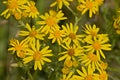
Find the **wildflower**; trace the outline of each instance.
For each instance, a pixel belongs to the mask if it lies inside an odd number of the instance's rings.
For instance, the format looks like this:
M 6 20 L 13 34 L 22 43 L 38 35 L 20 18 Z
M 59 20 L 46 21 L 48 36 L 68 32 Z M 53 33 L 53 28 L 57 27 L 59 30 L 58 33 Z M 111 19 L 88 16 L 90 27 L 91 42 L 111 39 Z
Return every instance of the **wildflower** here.
M 108 67 L 108 63 L 104 62 L 100 62 L 102 63 L 100 64 L 102 68 L 102 70 L 106 70 Z
M 29 53 L 26 53 L 26 57 L 23 59 L 24 63 L 25 64 L 32 61 L 33 59 L 34 63 L 34 69 L 35 71 L 38 67 L 39 70 L 42 70 L 42 65 L 46 64 L 44 63 L 46 62 L 50 62 L 52 61 L 48 58 L 46 58 L 54 55 L 52 54 L 51 53 L 52 50 L 47 49 L 50 47 L 48 46 L 47 46 L 42 49 L 41 50 L 40 44 L 38 39 L 35 45 L 35 43 L 31 44 L 31 48 L 30 48 L 26 51 Z
M 68 67 L 68 68 L 73 66 L 73 61 L 68 59 L 66 59 L 64 63 L 64 66 Z
M 76 80 L 100 80 L 97 78 L 98 74 L 94 73 L 94 71 L 89 65 L 86 71 L 85 67 L 82 67 L 82 71 L 78 70 L 79 69 L 76 70 L 79 75 L 80 76 L 75 75 L 74 78 L 75 76 Z
M 27 22 L 26 27 L 27 30 L 26 31 L 22 30 L 20 31 L 19 35 L 22 36 L 26 37 L 25 40 L 31 43 L 31 42 L 35 42 L 36 39 L 44 40 L 43 36 L 45 35 L 42 30 L 43 29 L 42 25 L 40 28 L 36 29 L 34 25 L 31 27 Z
M 106 71 L 100 71 L 99 78 L 99 80 L 108 80 L 108 73 L 107 75 Z
M 85 14 L 89 9 L 89 16 L 91 19 L 92 15 L 92 14 L 96 14 L 97 10 L 98 12 L 98 7 L 96 6 L 95 1 L 91 0 L 83 0 L 79 1 L 81 2 L 77 7 L 77 8 L 81 13 L 82 11 L 82 15 Z
M 68 73 L 70 74 L 65 75 L 64 74 L 60 80 L 71 80 L 71 78 L 73 74 L 73 72 Z
M 56 40 L 60 46 L 62 42 L 62 37 L 66 36 L 64 35 L 64 31 L 63 30 L 59 30 L 57 27 L 57 29 L 53 28 L 50 30 L 50 34 L 48 38 L 48 39 L 52 39 L 52 43 L 54 43 Z
M 73 46 L 70 46 L 70 44 L 66 43 L 66 47 L 65 45 L 60 45 L 67 51 L 63 52 L 60 52 L 59 55 L 64 55 L 57 60 L 61 61 L 65 59 L 66 60 L 77 60 L 74 58 L 80 56 L 83 52 L 83 50 L 81 46 L 77 46 L 73 44 Z
M 92 53 L 87 53 L 89 54 L 85 54 L 81 56 L 79 60 L 82 61 L 80 62 L 86 65 L 84 66 L 91 66 L 91 67 L 93 70 L 98 69 L 102 68 L 101 67 L 100 63 L 101 65 L 101 60 L 98 58 L 100 57 Z
M 24 10 L 27 14 L 28 12 L 28 17 L 37 18 L 39 14 L 39 13 L 35 5 L 35 2 L 33 1 L 31 1 L 27 3 L 29 5 L 24 6 L 24 7 L 25 10 Z
M 23 4 L 24 6 L 27 2 L 27 0 L 6 0 L 8 1 L 3 1 L 3 3 L 7 5 L 7 9 L 1 13 L 1 16 L 3 16 L 7 19 L 12 15 L 14 15 L 16 19 L 20 19 L 20 17 L 22 12 Z M 19 17 L 18 15 L 19 13 Z
M 11 39 L 10 41 L 10 45 L 13 46 L 9 48 L 8 51 L 11 51 L 16 52 L 18 57 L 23 58 L 25 55 L 26 49 L 27 51 L 28 46 L 25 41 L 26 40 L 22 40 L 20 43 L 17 39 Z
M 56 5 L 58 6 L 58 9 L 62 9 L 63 4 L 67 6 L 71 5 L 70 4 L 69 2 L 72 2 L 74 0 L 57 0 L 51 4 L 50 7 L 52 7 Z
M 89 24 L 85 24 L 85 27 L 83 27 L 85 33 L 94 37 L 97 37 L 99 31 L 99 27 L 98 29 L 94 23 L 93 27 Z
M 62 69 L 62 73 L 65 75 L 69 73 L 70 71 L 71 70 L 67 67 L 63 67 Z
M 62 11 L 56 12 L 52 10 L 50 10 L 49 13 L 45 13 L 45 17 L 44 15 L 42 15 L 39 17 L 45 21 L 38 21 L 37 24 L 44 25 L 46 26 L 44 26 L 45 28 L 44 29 L 46 33 L 47 34 L 53 26 L 55 28 L 60 28 L 58 26 L 58 22 L 61 20 L 67 19 L 67 18 L 62 16 L 64 16 L 64 12 L 63 14 Z
M 66 37 L 64 38 L 64 42 L 68 42 L 70 44 L 72 42 L 77 45 L 79 44 L 79 41 L 84 41 L 80 38 L 84 37 L 84 35 L 77 35 L 78 27 L 78 26 L 73 27 L 73 24 L 71 22 L 69 26 L 69 24 L 66 24 L 66 26 L 62 25 L 62 27 L 65 32 Z
M 105 57 L 105 56 L 102 50 L 109 50 L 107 51 L 111 50 L 110 46 L 111 48 L 111 44 L 107 43 L 109 40 L 107 36 L 104 36 L 102 35 L 97 38 L 93 38 L 93 40 L 91 36 L 89 36 L 84 40 L 90 45 L 85 46 L 86 50 L 86 51 L 90 51 L 92 54 L 95 50 L 98 57 L 99 56 L 100 59 L 100 54 L 104 59 Z

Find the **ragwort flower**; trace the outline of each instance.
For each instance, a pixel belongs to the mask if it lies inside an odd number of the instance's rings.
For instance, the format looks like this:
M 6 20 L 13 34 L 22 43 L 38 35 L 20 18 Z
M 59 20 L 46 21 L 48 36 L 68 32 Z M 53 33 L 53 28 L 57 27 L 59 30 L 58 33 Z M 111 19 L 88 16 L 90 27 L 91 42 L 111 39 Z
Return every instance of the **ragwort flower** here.
M 42 25 L 40 28 L 36 29 L 35 26 L 33 26 L 31 27 L 27 22 L 26 27 L 27 31 L 21 30 L 19 34 L 21 36 L 27 37 L 25 39 L 25 40 L 31 43 L 31 42 L 35 42 L 36 39 L 44 40 L 43 36 L 45 35 L 42 30 L 43 29 Z
M 92 66 L 88 66 L 87 71 L 84 66 L 83 68 L 82 66 L 82 71 L 78 70 L 79 69 L 76 70 L 79 75 L 73 75 L 73 80 L 99 80 L 98 76 L 97 78 L 98 74 L 94 73 L 94 70 L 90 67 Z
M 28 48 L 28 46 L 25 40 L 24 40 L 20 42 L 16 39 L 11 39 L 10 41 L 10 45 L 13 46 L 9 48 L 8 51 L 13 51 L 13 53 L 16 52 L 18 57 L 22 58 L 25 57 L 25 53 Z
M 35 45 L 35 43 L 31 44 L 31 48 L 28 49 L 26 55 L 27 56 L 23 59 L 24 63 L 25 64 L 32 61 L 33 59 L 34 63 L 34 69 L 35 71 L 38 67 L 39 70 L 42 70 L 42 66 L 43 64 L 44 66 L 45 62 L 50 62 L 52 61 L 48 58 L 46 58 L 54 55 L 52 54 L 51 53 L 52 50 L 47 49 L 50 47 L 48 46 L 47 46 L 42 49 L 41 50 L 40 44 L 38 39 Z
M 96 14 L 97 11 L 98 13 L 98 7 L 95 2 L 94 0 L 81 0 L 79 5 L 77 7 L 78 10 L 82 12 L 82 15 L 86 13 L 88 10 L 89 12 L 89 16 L 91 19 L 92 15 L 92 14 Z
M 35 2 L 34 1 L 30 1 L 26 3 L 28 4 L 22 8 L 24 8 L 24 14 L 26 12 L 28 16 L 28 17 L 37 18 L 39 14 L 39 13 L 35 5 Z
M 45 13 L 45 16 L 43 15 L 40 16 L 41 19 L 43 19 L 43 21 L 38 21 L 37 24 L 44 25 L 44 30 L 46 33 L 47 34 L 50 30 L 52 27 L 59 28 L 58 23 L 60 20 L 68 19 L 67 18 L 62 16 L 64 16 L 64 12 L 63 14 L 62 11 L 56 12 L 52 10 L 50 10 L 49 13 Z
M 83 49 L 80 45 L 78 46 L 77 46 L 73 44 L 73 46 L 70 46 L 70 44 L 66 43 L 66 47 L 65 45 L 60 45 L 67 51 L 63 52 L 60 52 L 59 55 L 64 55 L 62 56 L 57 60 L 61 61 L 65 59 L 66 60 L 73 60 L 73 61 L 77 59 L 74 57 L 78 57 L 81 56 L 82 52 L 83 54 Z
M 95 50 L 98 57 L 99 56 L 100 59 L 100 54 L 104 59 L 105 57 L 105 56 L 102 50 L 109 50 L 107 51 L 111 50 L 111 44 L 107 43 L 109 41 L 108 36 L 104 36 L 101 34 L 102 35 L 97 38 L 92 38 L 92 36 L 87 36 L 89 37 L 85 38 L 85 41 L 90 45 L 85 46 L 86 50 L 87 51 L 91 51 L 89 52 L 94 53 Z
M 90 67 L 94 70 L 97 69 L 101 69 L 101 60 L 98 58 L 100 57 L 92 53 L 87 53 L 89 54 L 84 54 L 80 57 L 79 61 L 80 59 L 81 63 L 82 63 L 86 66 L 92 66 Z
M 64 42 L 68 42 L 70 44 L 72 42 L 77 45 L 79 45 L 79 41 L 83 42 L 81 41 L 83 41 L 82 38 L 83 37 L 85 36 L 83 35 L 79 35 L 81 34 L 77 35 L 78 27 L 79 26 L 75 26 L 75 28 L 71 22 L 69 26 L 69 24 L 66 24 L 66 26 L 62 25 L 62 27 L 65 32 L 66 37 L 64 38 Z
M 64 31 L 59 29 L 60 28 L 55 28 L 57 29 L 53 28 L 50 30 L 50 34 L 48 38 L 48 39 L 52 39 L 52 42 L 53 44 L 56 40 L 60 46 L 62 42 L 62 37 L 66 36 L 64 35 Z

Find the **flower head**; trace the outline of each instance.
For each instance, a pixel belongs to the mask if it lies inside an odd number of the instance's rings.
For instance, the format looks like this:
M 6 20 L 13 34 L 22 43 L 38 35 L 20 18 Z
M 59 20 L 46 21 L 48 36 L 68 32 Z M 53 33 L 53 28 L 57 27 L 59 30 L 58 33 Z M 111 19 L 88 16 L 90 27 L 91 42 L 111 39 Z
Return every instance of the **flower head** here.
M 94 37 L 97 37 L 98 36 L 99 28 L 96 27 L 96 25 L 93 25 L 93 28 L 90 24 L 86 24 L 85 27 L 83 27 L 85 33 Z
M 101 60 L 98 58 L 100 57 L 92 53 L 87 53 L 89 54 L 85 54 L 81 56 L 79 60 L 82 61 L 80 62 L 86 65 L 84 66 L 91 66 L 91 67 L 93 70 L 98 69 L 102 68 L 101 67 Z
M 53 28 L 50 30 L 50 34 L 48 38 L 49 39 L 53 39 L 52 42 L 53 44 L 56 40 L 60 46 L 62 42 L 62 37 L 66 36 L 64 35 L 64 31 L 59 29 L 60 28 L 55 28 L 57 29 Z
M 30 1 L 29 3 L 28 1 L 26 6 L 24 6 L 24 12 L 28 13 L 28 17 L 37 18 L 39 14 L 39 13 L 35 5 L 35 2 L 34 1 Z
M 102 50 L 109 50 L 107 51 L 111 50 L 110 46 L 111 48 L 111 44 L 107 43 L 109 40 L 107 36 L 103 36 L 101 33 L 101 36 L 100 34 L 98 38 L 92 38 L 92 36 L 87 36 L 89 37 L 85 38 L 85 41 L 90 45 L 85 46 L 87 52 L 88 51 L 89 51 L 93 53 L 95 50 L 97 55 L 97 57 L 98 55 L 100 59 L 100 54 L 104 59 L 105 57 L 105 56 Z
M 82 37 L 84 37 L 84 35 L 79 35 L 81 34 L 77 35 L 78 27 L 79 26 L 75 26 L 75 28 L 71 22 L 69 26 L 69 24 L 66 24 L 66 26 L 62 25 L 62 27 L 65 32 L 66 37 L 64 38 L 64 42 L 68 42 L 70 44 L 72 42 L 77 45 L 79 44 L 79 41 L 82 41 Z
M 98 12 L 98 7 L 95 2 L 94 0 L 81 0 L 79 5 L 77 7 L 78 10 L 82 12 L 82 15 L 86 13 L 88 10 L 89 12 L 89 16 L 91 19 L 92 15 L 92 14 L 96 14 L 97 10 Z
M 58 22 L 61 20 L 67 19 L 67 18 L 62 16 L 64 16 L 64 12 L 63 14 L 62 11 L 56 12 L 52 10 L 50 10 L 49 13 L 45 13 L 45 16 L 43 15 L 40 16 L 41 19 L 43 19 L 43 21 L 38 21 L 37 24 L 44 25 L 45 29 L 44 27 L 44 30 L 47 34 L 53 26 L 55 28 L 60 28 L 58 26 Z
M 24 63 L 25 64 L 32 61 L 33 59 L 34 63 L 34 69 L 35 71 L 38 67 L 39 70 L 42 70 L 42 66 L 43 64 L 44 66 L 45 62 L 50 62 L 52 61 L 48 58 L 46 58 L 54 55 L 52 54 L 51 53 L 52 50 L 47 49 L 50 47 L 48 46 L 47 46 L 42 49 L 41 50 L 40 44 L 38 39 L 35 45 L 35 43 L 31 44 L 31 48 L 28 49 L 26 55 L 27 56 L 23 59 Z
M 42 25 L 40 28 L 36 29 L 35 26 L 33 26 L 31 27 L 27 22 L 26 27 L 27 31 L 21 30 L 19 34 L 21 36 L 27 37 L 24 39 L 29 42 L 35 42 L 36 39 L 44 40 L 43 36 L 45 35 L 42 30 L 43 29 Z
M 65 45 L 60 45 L 67 51 L 63 52 L 60 52 L 59 55 L 64 55 L 57 60 L 61 61 L 65 59 L 66 60 L 74 60 L 72 61 L 76 60 L 75 57 L 79 57 L 83 52 L 83 50 L 81 46 L 75 46 L 77 45 L 70 46 L 67 42 L 65 47 Z
M 98 74 L 94 73 L 94 71 L 89 65 L 87 68 L 87 71 L 85 67 L 82 67 L 82 71 L 78 70 L 76 70 L 79 75 L 73 75 L 73 77 L 77 78 L 73 80 L 100 80 L 97 78 Z
M 18 57 L 23 58 L 25 55 L 26 50 L 28 49 L 28 45 L 27 45 L 25 40 L 24 40 L 20 42 L 16 39 L 11 39 L 10 41 L 10 45 L 13 46 L 9 48 L 8 51 L 11 51 L 16 52 Z
M 58 6 L 58 9 L 62 9 L 63 4 L 67 6 L 71 5 L 70 4 L 69 2 L 72 2 L 74 0 L 57 0 L 51 4 L 50 7 L 52 7 L 56 5 Z

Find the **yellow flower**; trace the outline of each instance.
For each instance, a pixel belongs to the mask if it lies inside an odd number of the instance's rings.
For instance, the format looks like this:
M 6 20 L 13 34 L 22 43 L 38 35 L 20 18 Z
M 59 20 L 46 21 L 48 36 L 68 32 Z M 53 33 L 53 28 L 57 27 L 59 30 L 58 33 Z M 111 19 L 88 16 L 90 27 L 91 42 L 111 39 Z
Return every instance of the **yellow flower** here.
M 70 74 L 63 75 L 61 79 L 59 80 L 71 80 L 71 78 L 73 74 L 73 72 L 68 73 Z
M 67 67 L 63 67 L 62 70 L 62 72 L 64 75 L 69 73 L 70 71 L 71 70 Z
M 11 39 L 10 41 L 10 45 L 13 46 L 9 48 L 8 51 L 11 51 L 16 52 L 18 57 L 23 58 L 25 55 L 26 49 L 27 51 L 28 46 L 25 41 L 26 40 L 24 40 L 20 42 L 16 39 Z
M 62 9 L 63 4 L 67 6 L 71 5 L 70 4 L 69 2 L 72 2 L 74 0 L 57 0 L 51 4 L 50 7 L 52 7 L 56 5 L 58 6 L 58 9 Z
M 42 30 L 43 29 L 42 25 L 40 28 L 36 29 L 35 26 L 30 27 L 30 26 L 27 22 L 26 27 L 27 31 L 21 30 L 19 34 L 21 36 L 27 37 L 25 39 L 25 40 L 31 43 L 31 42 L 35 42 L 36 39 L 44 40 L 43 36 L 45 35 Z
M 49 37 L 48 38 L 48 39 L 52 39 L 52 43 L 55 43 L 56 40 L 60 46 L 62 42 L 62 37 L 66 36 L 64 35 L 64 31 L 63 30 L 59 30 L 59 28 L 54 29 L 56 28 L 51 28 Z
M 81 0 L 79 5 L 77 7 L 78 10 L 82 12 L 82 16 L 84 14 L 89 10 L 89 16 L 91 19 L 92 15 L 92 14 L 96 14 L 97 10 L 98 12 L 98 7 L 95 2 L 94 0 Z
M 87 71 L 84 66 L 83 68 L 82 66 L 82 71 L 78 70 L 76 70 L 79 75 L 79 76 L 77 75 L 73 76 L 77 79 L 75 80 L 100 80 L 97 78 L 98 74 L 94 73 L 94 70 L 90 67 L 92 66 L 88 66 Z
M 39 14 L 39 13 L 35 5 L 35 2 L 33 1 L 31 1 L 27 3 L 29 5 L 24 6 L 24 7 L 25 10 L 24 10 L 27 14 L 28 12 L 28 17 L 37 18 Z
M 94 70 L 97 69 L 101 69 L 101 61 L 98 56 L 92 53 L 87 53 L 89 54 L 85 54 L 81 56 L 79 60 L 82 61 L 80 62 L 86 65 L 84 66 L 92 66 L 90 67 Z
M 86 50 L 87 51 L 91 51 L 89 52 L 94 53 L 95 50 L 98 57 L 99 56 L 100 59 L 100 54 L 104 59 L 105 57 L 105 56 L 102 50 L 111 50 L 110 46 L 111 48 L 111 44 L 107 43 L 109 40 L 107 36 L 103 36 L 101 33 L 101 36 L 100 34 L 98 38 L 93 38 L 92 40 L 92 36 L 87 36 L 89 37 L 85 38 L 85 41 L 90 45 L 85 46 Z
M 108 73 L 107 75 L 106 71 L 100 71 L 99 78 L 99 80 L 108 80 Z
M 102 68 L 102 70 L 106 70 L 108 67 L 108 63 L 104 62 L 100 62 L 102 63 L 100 64 Z
M 6 0 L 8 1 L 3 1 L 3 3 L 7 5 L 7 9 L 1 13 L 1 16 L 3 16 L 7 19 L 12 15 L 14 15 L 16 19 L 21 19 L 17 17 L 18 14 L 21 15 L 23 7 L 23 5 L 24 5 L 29 1 L 25 0 Z M 20 17 L 20 16 L 19 15 L 19 17 Z
M 74 60 L 72 61 L 77 60 L 75 58 L 80 56 L 83 52 L 83 48 L 81 46 L 77 46 L 73 44 L 73 46 L 70 46 L 70 44 L 66 43 L 66 47 L 65 45 L 60 45 L 67 51 L 63 52 L 60 52 L 59 55 L 64 55 L 57 60 L 61 61 L 65 59 L 66 60 Z
M 94 23 L 93 27 L 89 24 L 85 24 L 85 27 L 83 27 L 85 33 L 89 35 L 92 35 L 93 37 L 97 37 L 99 31 L 99 27 L 98 29 Z
M 63 14 L 62 11 L 56 12 L 52 10 L 50 10 L 49 13 L 45 13 L 45 17 L 44 15 L 42 15 L 39 17 L 45 21 L 38 21 L 37 24 L 44 25 L 46 26 L 44 26 L 45 28 L 44 29 L 46 33 L 47 34 L 53 26 L 55 28 L 60 28 L 58 26 L 58 22 L 61 20 L 67 19 L 67 18 L 62 16 L 64 16 L 64 12 Z
M 78 27 L 79 26 L 75 26 L 75 28 L 71 22 L 69 26 L 69 24 L 66 24 L 66 26 L 62 25 L 62 27 L 65 32 L 66 37 L 64 38 L 64 42 L 68 42 L 70 44 L 72 42 L 77 45 L 79 45 L 79 41 L 84 41 L 80 38 L 84 37 L 84 35 L 77 35 Z
M 46 64 L 44 63 L 46 62 L 50 62 L 52 61 L 48 58 L 46 58 L 54 55 L 52 54 L 51 53 L 52 50 L 48 50 L 49 46 L 47 46 L 42 49 L 41 50 L 40 44 L 38 39 L 35 45 L 35 43 L 31 44 L 31 48 L 26 51 L 29 53 L 26 53 L 26 57 L 23 59 L 24 63 L 25 64 L 32 61 L 33 59 L 34 63 L 34 70 L 37 70 L 37 68 L 40 70 L 42 70 L 42 65 Z

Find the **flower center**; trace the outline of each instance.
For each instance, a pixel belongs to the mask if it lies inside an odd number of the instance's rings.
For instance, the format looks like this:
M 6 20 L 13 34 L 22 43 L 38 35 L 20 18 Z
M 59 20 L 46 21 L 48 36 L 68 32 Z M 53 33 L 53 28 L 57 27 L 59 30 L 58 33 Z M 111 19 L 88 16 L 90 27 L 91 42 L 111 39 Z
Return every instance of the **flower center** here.
M 93 47 L 95 50 L 100 50 L 101 48 L 100 42 L 99 41 L 95 41 L 97 42 L 94 42 Z
M 88 9 L 92 9 L 93 7 L 93 2 L 88 1 L 86 2 L 86 6 Z
M 56 24 L 56 18 L 52 17 L 48 17 L 50 18 L 47 18 L 46 23 L 48 26 L 52 26 Z
M 59 30 L 58 30 L 56 31 L 55 31 L 54 35 L 56 38 L 60 38 L 61 34 Z
M 70 33 L 69 36 L 71 39 L 76 39 L 76 35 L 74 33 Z
M 29 35 L 31 36 L 29 37 L 35 37 L 37 33 L 38 32 L 34 30 L 32 31 L 31 31 Z
M 87 75 L 85 79 L 86 80 L 93 80 L 92 75 Z
M 94 54 L 93 53 L 89 53 L 88 56 L 88 58 L 92 61 L 98 61 L 98 57 Z
M 36 51 L 33 56 L 33 58 L 35 61 L 39 61 L 41 59 L 42 55 L 39 51 Z
M 68 54 L 71 56 L 73 56 L 75 54 L 75 50 L 72 48 L 68 50 Z
M 8 3 L 8 7 L 11 9 L 15 9 L 18 8 L 17 0 L 14 0 Z
M 15 46 L 16 51 L 18 51 L 22 50 L 22 46 L 18 44 L 18 45 Z

